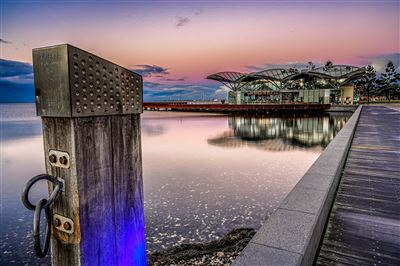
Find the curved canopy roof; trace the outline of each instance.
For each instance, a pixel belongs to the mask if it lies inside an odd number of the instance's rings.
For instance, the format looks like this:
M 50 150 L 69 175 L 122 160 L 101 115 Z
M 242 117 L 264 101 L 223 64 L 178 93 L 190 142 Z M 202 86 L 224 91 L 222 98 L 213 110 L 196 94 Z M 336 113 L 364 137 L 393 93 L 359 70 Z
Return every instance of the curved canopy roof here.
M 283 69 L 285 68 L 268 69 L 257 72 L 248 73 L 232 72 L 221 72 L 207 76 L 206 79 L 216 80 L 222 83 L 232 90 L 238 90 L 246 85 L 263 82 L 268 83 L 273 83 L 275 87 L 282 87 L 282 83 L 293 80 L 312 78 L 316 78 L 330 80 L 336 80 L 341 84 L 349 83 L 365 74 L 365 68 L 347 65 L 334 65 L 327 67 L 321 67 L 308 70 L 308 69 L 299 70 L 295 68 Z
M 297 69 L 292 68 L 288 69 L 278 68 L 276 69 L 269 69 L 257 72 L 250 73 L 246 75 L 249 80 L 264 80 L 281 81 L 285 78 L 299 72 Z M 242 80 L 246 80 L 246 78 L 242 78 Z
M 335 78 L 339 78 L 339 79 L 348 75 L 363 68 L 355 67 L 357 66 L 343 65 L 333 65 L 330 67 L 320 67 L 310 71 L 310 72 L 323 74 L 328 75 Z
M 222 82 L 238 82 L 240 78 L 245 76 L 247 75 L 239 72 L 228 71 L 226 72 L 221 72 L 210 75 L 206 77 L 206 79 L 210 79 Z

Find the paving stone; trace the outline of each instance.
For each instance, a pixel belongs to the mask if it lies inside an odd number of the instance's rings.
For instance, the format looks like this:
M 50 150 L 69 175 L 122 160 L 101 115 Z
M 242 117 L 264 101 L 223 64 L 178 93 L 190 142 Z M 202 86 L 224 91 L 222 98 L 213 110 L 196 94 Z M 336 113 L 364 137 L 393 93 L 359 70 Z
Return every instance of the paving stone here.
M 281 209 L 285 209 L 290 210 L 299 211 L 316 214 L 320 211 L 321 206 L 323 206 L 325 201 L 327 192 L 318 190 L 310 189 L 303 188 L 299 186 L 296 186 L 285 199 L 280 207 Z
M 278 209 L 259 230 L 253 238 L 251 242 L 281 249 L 302 254 L 311 236 L 314 226 L 313 226 L 316 219 L 316 215 L 295 211 L 291 211 L 282 209 Z
M 296 265 L 300 264 L 301 259 L 301 255 L 296 253 L 286 251 L 278 249 L 257 244 L 250 243 L 245 249 L 247 251 L 243 253 L 233 262 L 232 266 L 283 266 Z

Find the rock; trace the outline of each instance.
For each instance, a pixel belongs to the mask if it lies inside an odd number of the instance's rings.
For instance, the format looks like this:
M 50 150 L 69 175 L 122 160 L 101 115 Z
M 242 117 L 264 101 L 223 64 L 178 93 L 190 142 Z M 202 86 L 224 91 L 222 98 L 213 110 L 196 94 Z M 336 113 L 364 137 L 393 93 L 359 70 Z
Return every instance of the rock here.
M 225 237 L 208 243 L 201 243 L 185 244 L 158 252 L 153 253 L 148 255 L 148 259 L 147 264 L 160 266 L 165 265 L 228 265 L 234 261 L 234 260 L 239 254 L 251 239 L 255 233 L 255 230 L 251 228 L 242 228 L 238 229 L 235 229 L 228 233 Z

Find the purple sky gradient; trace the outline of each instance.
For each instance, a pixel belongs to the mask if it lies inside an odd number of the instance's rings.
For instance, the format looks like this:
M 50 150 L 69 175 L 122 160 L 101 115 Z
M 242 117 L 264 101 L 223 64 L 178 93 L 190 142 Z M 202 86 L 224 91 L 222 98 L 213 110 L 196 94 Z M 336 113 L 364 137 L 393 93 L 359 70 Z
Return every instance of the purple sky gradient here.
M 390 58 L 398 65 L 400 49 L 399 40 L 399 1 L 70 1 L 12 1 L 2 0 L 1 5 L 1 58 L 11 60 L 31 63 L 31 48 L 64 43 L 69 43 L 92 52 L 131 69 L 143 69 L 149 71 L 149 66 L 166 70 L 160 73 L 147 73 L 145 80 L 153 83 L 147 89 L 157 91 L 167 89 L 169 94 L 175 89 L 181 91 L 184 86 L 198 94 L 210 94 L 218 85 L 203 78 L 209 74 L 223 70 L 250 71 L 248 66 L 261 67 L 275 64 L 300 63 L 310 61 L 322 63 L 328 60 L 342 64 L 362 65 L 372 63 L 379 68 Z

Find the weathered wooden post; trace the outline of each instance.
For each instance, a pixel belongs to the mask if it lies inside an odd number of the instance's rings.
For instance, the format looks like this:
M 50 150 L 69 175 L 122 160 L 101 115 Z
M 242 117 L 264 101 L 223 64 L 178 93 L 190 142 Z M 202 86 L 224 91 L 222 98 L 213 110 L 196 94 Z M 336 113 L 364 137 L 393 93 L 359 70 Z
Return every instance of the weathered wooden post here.
M 73 46 L 65 44 L 33 50 L 33 60 L 37 113 L 42 119 L 47 173 L 64 181 L 63 192 L 59 195 L 52 206 L 52 231 L 51 248 L 53 265 L 146 265 L 146 259 L 143 199 L 140 119 L 142 109 L 142 77 L 128 70 Z M 48 190 L 52 190 L 51 183 Z

